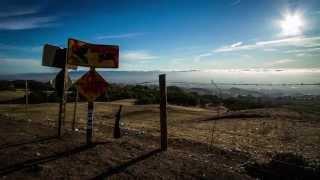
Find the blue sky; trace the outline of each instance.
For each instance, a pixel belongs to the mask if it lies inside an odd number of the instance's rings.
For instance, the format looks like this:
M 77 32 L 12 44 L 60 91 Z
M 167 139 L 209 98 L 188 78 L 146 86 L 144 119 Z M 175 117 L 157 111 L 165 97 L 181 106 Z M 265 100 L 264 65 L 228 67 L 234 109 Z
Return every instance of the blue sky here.
M 58 1 L 32 0 L 28 1 L 2 0 L 0 4 L 0 74 L 38 72 L 48 72 L 54 68 L 41 67 L 42 46 L 46 43 L 54 44 L 66 48 L 67 39 L 71 37 L 94 43 L 105 44 L 114 44 L 120 46 L 120 70 L 183 70 L 198 69 L 202 70 L 217 69 L 298 69 L 310 70 L 320 69 L 320 0 L 207 0 L 146 0 L 86 1 L 82 0 Z

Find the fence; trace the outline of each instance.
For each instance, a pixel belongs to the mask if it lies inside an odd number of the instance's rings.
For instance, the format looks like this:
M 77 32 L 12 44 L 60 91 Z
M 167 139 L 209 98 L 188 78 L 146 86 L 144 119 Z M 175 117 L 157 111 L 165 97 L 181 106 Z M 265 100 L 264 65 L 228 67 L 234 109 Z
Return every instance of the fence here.
M 309 159 L 318 158 L 319 140 L 319 124 L 310 119 L 301 118 L 300 114 L 282 107 L 276 107 L 260 109 L 228 110 L 225 106 L 222 95 L 225 91 L 219 88 L 219 84 L 211 83 L 211 89 L 204 90 L 200 89 L 176 88 L 183 82 L 168 82 L 168 126 L 169 138 L 177 138 L 200 142 L 208 146 L 208 151 L 214 147 L 220 148 L 236 155 L 247 155 L 248 162 L 258 159 L 270 159 L 275 153 L 284 152 L 302 155 Z M 128 85 L 111 85 L 108 93 L 97 100 L 97 108 L 95 114 L 94 132 L 103 137 L 111 137 L 116 115 L 121 104 L 123 107 L 120 124 L 122 133 L 142 137 L 148 135 L 159 136 L 160 132 L 159 104 L 160 99 L 158 81 L 150 81 Z M 43 85 L 30 81 L 25 91 L 25 81 L 16 83 L 14 88 L 1 91 L 2 98 L 0 111 L 2 115 L 32 122 L 38 122 L 53 127 L 57 127 L 59 100 L 54 89 L 48 84 Z M 67 115 L 64 128 L 77 131 L 86 131 L 87 105 L 82 97 L 77 97 L 76 89 L 72 88 L 68 91 Z M 300 165 L 279 160 L 273 160 L 286 165 L 300 168 Z M 208 103 L 204 98 L 212 98 Z M 76 105 L 78 111 L 73 111 Z M 241 164 L 248 164 L 246 161 Z M 79 102 L 75 104 L 77 98 Z

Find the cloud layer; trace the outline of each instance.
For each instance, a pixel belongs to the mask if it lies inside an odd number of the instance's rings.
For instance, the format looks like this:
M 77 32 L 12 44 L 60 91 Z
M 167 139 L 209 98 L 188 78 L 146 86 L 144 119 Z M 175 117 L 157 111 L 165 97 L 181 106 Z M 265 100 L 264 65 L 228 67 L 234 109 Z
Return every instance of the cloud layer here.
M 287 47 L 308 48 L 313 48 L 319 46 L 320 46 L 320 37 L 318 36 L 312 37 L 296 36 L 298 37 L 293 37 L 280 39 L 265 41 L 260 41 L 253 44 L 243 44 L 242 42 L 238 42 L 231 45 L 221 47 L 213 50 L 213 52 L 219 53 L 223 52 L 240 51 L 246 50 L 263 49 L 268 49 L 272 48 L 273 50 L 278 47 Z
M 1 8 L 0 11 L 0 30 L 23 30 L 27 29 L 44 28 L 56 26 L 58 25 L 58 17 L 56 16 L 45 15 L 41 14 L 43 7 L 42 7 L 38 5 L 31 6 L 11 6 L 7 8 Z
M 126 60 L 131 61 L 136 60 L 136 61 L 157 59 L 158 57 L 153 55 L 146 51 L 142 50 L 137 50 L 139 51 L 129 51 L 121 53 L 120 58 L 122 60 Z
M 126 33 L 124 34 L 107 35 L 104 35 L 96 37 L 96 39 L 122 39 L 131 38 L 143 35 L 145 33 Z

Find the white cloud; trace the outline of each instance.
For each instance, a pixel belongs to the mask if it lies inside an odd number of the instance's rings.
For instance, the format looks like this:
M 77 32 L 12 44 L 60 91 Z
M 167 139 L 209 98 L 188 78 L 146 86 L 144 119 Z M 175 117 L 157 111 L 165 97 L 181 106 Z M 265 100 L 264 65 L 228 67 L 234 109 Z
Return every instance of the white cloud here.
M 304 53 L 299 53 L 295 55 L 298 57 L 302 57 L 307 55 Z
M 136 61 L 143 60 L 148 60 L 157 59 L 158 57 L 153 55 L 146 51 L 140 50 L 138 51 L 131 51 L 123 52 L 120 56 L 121 60 L 138 60 Z
M 0 50 L 8 50 L 23 51 L 39 52 L 43 51 L 42 50 L 43 46 L 19 46 L 15 45 L 5 44 L 0 43 Z
M 38 6 L 30 6 L 20 7 L 15 6 L 7 7 L 7 6 L 0 9 L 0 18 L 7 17 L 18 16 L 34 14 L 38 13 L 41 9 L 41 7 L 37 5 Z
M 195 57 L 194 60 L 196 62 L 200 61 L 202 58 L 211 56 L 214 54 L 210 53 L 203 53 L 205 54 L 201 54 Z
M 21 30 L 28 29 L 43 28 L 56 26 L 58 25 L 57 21 L 57 17 L 52 16 L 49 16 L 45 17 L 26 17 L 10 18 L 2 20 L 0 20 L 0 30 Z
M 289 59 L 279 59 L 281 60 L 277 60 L 270 62 L 268 62 L 264 64 L 264 67 L 273 67 L 278 65 L 282 65 L 290 63 L 295 61 L 297 60 Z
M 314 52 L 320 52 L 320 48 L 318 47 L 316 48 L 311 48 L 303 49 L 289 50 L 285 52 L 287 53 L 299 53 Z
M 41 11 L 43 11 L 44 6 L 40 4 L 32 5 L 23 5 L 25 6 L 14 4 L 9 4 L 4 7 L 0 7 L 0 30 L 23 30 L 25 29 L 44 28 L 56 26 L 58 25 L 57 21 L 58 17 L 56 16 L 52 16 L 48 15 L 46 16 L 40 15 Z
M 104 35 L 96 37 L 96 39 L 122 39 L 131 38 L 143 35 L 145 33 L 126 33 L 124 34 L 108 35 Z
M 41 65 L 40 61 L 33 59 L 27 59 L 11 58 L 1 58 L 0 61 L 0 65 L 28 65 L 36 67 L 42 66 Z
M 263 51 L 270 52 L 277 51 L 277 49 L 273 48 L 264 48 Z
M 29 49 L 33 52 L 41 52 L 43 50 L 43 46 L 34 46 Z
M 223 52 L 240 51 L 245 50 L 249 50 L 258 49 L 262 48 L 262 49 L 278 47 L 290 47 L 294 46 L 295 47 L 312 48 L 318 46 L 320 46 L 320 36 L 310 37 L 298 36 L 296 37 L 292 37 L 288 38 L 280 39 L 265 41 L 261 41 L 257 42 L 254 44 L 243 44 L 235 46 L 233 45 L 237 44 L 237 43 L 212 50 L 214 52 L 218 53 Z
M 41 61 L 36 59 L 20 58 L 0 58 L 0 70 L 1 74 L 23 73 L 34 72 L 49 72 L 47 71 L 51 69 L 50 68 L 42 66 L 41 63 Z
M 251 59 L 253 57 L 251 55 L 247 54 L 241 54 L 241 57 L 248 59 Z
M 229 47 L 234 48 L 240 46 L 244 43 L 241 42 L 238 42 L 233 44 Z
M 233 73 L 253 73 L 251 74 L 262 73 L 260 74 L 270 73 L 275 74 L 273 73 L 279 74 L 283 74 L 288 73 L 292 74 L 303 73 L 320 73 L 320 69 L 318 68 L 280 68 L 282 69 L 276 68 L 261 68 L 237 69 L 233 69 L 227 68 L 229 69 L 211 69 L 201 70 L 204 72 L 208 72 Z

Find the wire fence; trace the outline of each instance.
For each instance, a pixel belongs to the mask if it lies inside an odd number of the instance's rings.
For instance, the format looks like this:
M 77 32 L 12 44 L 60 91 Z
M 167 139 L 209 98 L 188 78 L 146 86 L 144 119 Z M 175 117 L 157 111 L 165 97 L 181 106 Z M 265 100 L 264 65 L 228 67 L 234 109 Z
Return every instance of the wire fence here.
M 299 113 L 295 113 L 281 109 L 271 109 L 267 116 L 263 117 L 246 118 L 246 117 L 219 119 L 224 115 L 231 112 L 223 109 L 223 90 L 219 85 L 226 85 L 226 83 L 216 83 L 212 80 L 208 88 L 205 92 L 217 97 L 218 101 L 205 108 L 192 106 L 184 107 L 169 103 L 168 116 L 169 114 L 169 137 L 180 138 L 190 138 L 191 140 L 200 141 L 208 145 L 208 150 L 212 147 L 219 147 L 230 150 L 227 152 L 240 156 L 247 156 L 247 161 L 240 164 L 256 168 L 248 163 L 262 157 L 266 159 L 270 158 L 270 154 L 274 154 L 284 152 L 303 155 L 310 159 L 319 157 L 319 133 L 320 125 L 309 122 L 300 121 Z M 0 113 L 5 116 L 25 120 L 29 122 L 39 122 L 52 127 L 56 127 L 58 118 L 59 100 L 56 90 L 48 84 L 39 87 L 39 84 L 30 82 L 27 86 L 22 83 L 18 84 L 15 88 L 0 91 L 1 102 L 0 103 Z M 138 133 L 158 133 L 159 120 L 156 114 L 158 113 L 157 106 L 133 106 L 135 101 L 121 101 L 117 104 L 124 104 L 123 121 L 121 125 L 123 129 L 129 129 L 134 130 Z M 115 103 L 113 104 L 96 110 L 97 121 L 94 127 L 97 131 L 107 132 L 106 128 L 112 129 L 114 122 L 114 116 L 119 108 Z M 76 89 L 72 88 L 68 91 L 66 127 L 70 129 L 74 117 L 73 110 L 76 97 Z M 84 98 L 80 98 L 77 112 L 76 129 L 80 131 L 86 129 L 86 106 Z M 151 92 L 158 93 L 158 80 L 131 84 L 130 86 L 149 86 L 148 91 L 144 89 L 137 89 L 142 95 L 149 96 Z M 107 94 L 97 100 L 100 103 L 114 101 L 111 97 L 116 94 Z M 288 162 L 275 159 L 273 161 L 289 166 L 300 168 L 305 168 L 307 167 Z M 123 90 L 121 85 L 115 92 L 129 93 L 125 98 L 136 98 L 138 97 L 127 92 L 133 89 L 127 89 Z M 167 82 L 168 86 L 191 85 L 187 82 Z M 177 96 L 176 89 L 168 88 L 168 94 Z M 215 117 L 215 120 L 201 121 L 196 120 L 202 117 L 209 118 Z M 258 114 L 262 113 L 254 109 L 248 111 Z M 265 170 L 257 169 L 272 174 L 273 172 Z M 258 85 L 256 84 L 240 84 L 242 85 Z M 235 86 L 239 84 L 227 84 Z M 117 96 L 118 100 L 123 99 Z

